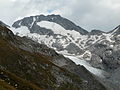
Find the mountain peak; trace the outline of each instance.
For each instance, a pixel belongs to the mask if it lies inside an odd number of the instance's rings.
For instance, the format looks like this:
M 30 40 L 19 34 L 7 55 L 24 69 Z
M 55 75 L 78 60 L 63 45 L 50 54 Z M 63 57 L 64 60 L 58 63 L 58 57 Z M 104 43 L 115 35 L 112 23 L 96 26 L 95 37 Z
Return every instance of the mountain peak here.
M 78 32 L 83 35 L 89 34 L 87 33 L 89 32 L 79 26 L 76 25 L 71 21 L 67 19 L 62 17 L 59 15 L 51 14 L 53 15 L 46 15 L 48 16 L 43 15 L 39 15 L 27 17 L 24 18 L 15 22 L 12 26 L 16 28 L 20 27 L 21 26 L 26 26 L 30 29 L 34 29 L 32 28 L 37 25 L 34 25 L 38 22 L 45 21 L 53 22 L 60 25 L 61 26 L 65 29 L 68 30 L 74 30 Z

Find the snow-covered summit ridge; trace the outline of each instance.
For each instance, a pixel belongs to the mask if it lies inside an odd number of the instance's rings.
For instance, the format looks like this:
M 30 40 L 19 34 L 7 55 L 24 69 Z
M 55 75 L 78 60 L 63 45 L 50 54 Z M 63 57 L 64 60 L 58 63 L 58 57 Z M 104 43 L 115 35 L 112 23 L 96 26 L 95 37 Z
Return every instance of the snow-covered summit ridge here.
M 89 32 L 79 26 L 76 25 L 71 21 L 67 19 L 60 16 L 61 15 L 57 15 L 51 14 L 53 15 L 45 15 L 47 16 L 43 15 L 39 15 L 27 17 L 24 18 L 13 23 L 15 24 L 11 25 L 16 28 L 20 27 L 21 26 L 27 26 L 29 29 L 32 28 L 32 24 L 34 28 L 33 22 L 35 25 L 37 22 L 44 21 L 48 21 L 56 23 L 60 25 L 67 30 L 75 30 L 84 35 L 88 33 Z
M 17 21 L 12 25 L 14 29 L 12 29 L 14 33 L 20 36 L 26 36 L 40 43 L 46 44 L 48 46 L 55 49 L 57 51 L 70 54 L 81 55 L 84 57 L 86 57 L 88 60 L 88 56 L 87 58 L 85 52 L 87 49 L 90 53 L 92 52 L 88 49 L 92 46 L 96 44 L 101 44 L 113 47 L 116 39 L 115 40 L 116 33 L 115 35 L 116 31 L 118 36 L 119 35 L 118 31 L 120 31 L 119 28 L 120 30 L 119 26 L 115 28 L 115 29 L 110 32 L 105 32 L 98 30 L 93 30 L 90 32 L 87 31 L 80 27 L 76 25 L 71 21 L 62 17 L 59 15 L 46 15 L 48 16 L 42 15 L 38 15 L 34 16 L 26 17 L 22 19 Z
M 15 34 L 22 37 L 25 36 L 33 40 L 46 45 L 51 48 L 52 48 L 57 51 L 57 52 L 62 54 L 66 57 L 72 60 L 75 64 L 80 65 L 82 65 L 89 71 L 93 74 L 99 77 L 104 78 L 109 76 L 108 74 L 110 70 L 114 70 L 120 67 L 120 58 L 119 60 L 120 54 L 119 55 L 120 49 L 120 35 L 119 30 L 120 32 L 120 26 L 117 27 L 110 32 L 103 32 L 99 30 L 92 30 L 91 32 L 87 32 L 80 27 L 76 26 L 75 24 L 68 20 L 63 18 L 60 16 L 51 15 L 47 16 L 41 15 L 39 16 L 35 16 L 29 17 L 16 21 L 13 25 L 12 29 L 14 33 Z

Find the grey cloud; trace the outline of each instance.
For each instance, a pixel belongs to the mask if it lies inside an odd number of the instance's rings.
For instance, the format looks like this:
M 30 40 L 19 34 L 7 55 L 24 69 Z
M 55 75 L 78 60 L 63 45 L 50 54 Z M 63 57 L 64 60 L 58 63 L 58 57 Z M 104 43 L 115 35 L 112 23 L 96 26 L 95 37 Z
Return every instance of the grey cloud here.
M 9 24 L 12 24 L 14 20 L 20 17 L 23 17 L 27 15 L 36 14 L 40 14 L 44 13 L 45 14 L 49 14 L 53 13 L 62 15 L 62 16 L 67 18 L 73 21 L 78 25 L 88 30 L 97 29 L 103 30 L 106 31 L 113 29 L 115 27 L 120 24 L 119 20 L 120 16 L 120 10 L 119 12 L 120 6 L 120 1 L 118 0 L 14 0 L 14 2 L 10 0 L 2 0 L 1 2 L 0 0 L 1 6 L 0 4 L 0 9 L 2 12 L 0 15 L 0 19 L 1 19 Z

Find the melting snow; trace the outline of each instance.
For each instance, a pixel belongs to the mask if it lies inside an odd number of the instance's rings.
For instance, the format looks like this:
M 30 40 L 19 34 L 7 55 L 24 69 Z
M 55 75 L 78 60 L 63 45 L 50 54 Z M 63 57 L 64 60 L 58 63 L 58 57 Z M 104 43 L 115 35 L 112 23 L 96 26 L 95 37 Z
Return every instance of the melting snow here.
M 67 30 L 65 29 L 60 25 L 56 23 L 47 21 L 42 21 L 37 23 L 40 27 L 44 27 L 44 28 L 53 30 L 54 34 L 68 35 L 69 34 L 73 36 L 74 37 L 79 37 L 80 35 L 80 33 L 74 30 Z
M 36 20 L 34 16 L 33 18 L 33 21 L 31 25 L 31 29 L 33 25 Z
M 43 27 L 47 29 L 51 29 L 54 33 L 54 34 L 58 34 L 57 37 L 57 39 L 52 36 L 44 35 L 40 35 L 36 33 L 30 33 L 30 32 L 26 26 L 21 26 L 21 27 L 16 29 L 14 28 L 10 29 L 14 32 L 13 33 L 18 35 L 19 36 L 24 37 L 22 36 L 27 36 L 31 38 L 33 40 L 37 41 L 37 42 L 45 44 L 51 48 L 53 48 L 52 45 L 53 43 L 57 42 L 62 46 L 64 47 L 62 48 L 66 48 L 70 43 L 73 43 L 81 49 L 84 49 L 88 47 L 89 45 L 87 44 L 89 41 L 90 45 L 95 43 L 97 42 L 101 42 L 101 41 L 106 39 L 111 42 L 114 42 L 110 39 L 113 35 L 110 34 L 112 33 L 108 34 L 103 33 L 103 35 L 96 35 L 88 36 L 90 35 L 82 35 L 78 32 L 74 30 L 67 30 L 65 29 L 60 25 L 56 23 L 47 21 L 40 21 L 42 22 L 37 22 L 37 26 L 38 25 L 41 27 Z M 91 56 L 91 53 L 87 51 L 82 55 L 81 56 L 81 57 L 85 55 L 86 53 L 89 57 L 85 59 L 90 60 Z M 33 18 L 33 22 L 30 25 L 30 27 L 32 27 L 34 23 L 36 20 L 37 19 Z M 66 51 L 62 51 L 66 53 L 68 52 Z M 103 36 L 106 38 L 102 39 Z M 19 25 L 21 23 L 20 21 Z M 113 47 L 112 45 L 111 47 Z
M 59 38 L 60 45 L 61 44 L 62 44 L 64 48 L 71 43 L 71 42 L 76 44 L 79 48 L 85 48 L 86 42 L 89 40 L 93 40 L 92 44 L 96 42 L 101 39 L 101 36 L 96 36 L 94 35 L 90 37 L 87 35 L 82 35 L 78 32 L 74 30 L 66 30 L 61 26 L 60 25 L 53 22 L 45 21 L 40 21 L 42 22 L 38 22 L 37 25 L 40 25 L 38 26 L 43 27 L 47 29 L 51 29 L 54 33 L 55 34 L 59 34 L 57 38 Z M 41 35 L 40 35 L 36 33 L 30 33 L 30 32 L 27 27 L 23 26 L 19 27 L 21 28 L 14 29 L 16 28 L 12 28 L 10 29 L 14 32 L 13 33 L 18 35 L 19 36 L 24 37 L 22 36 L 27 36 L 34 40 L 40 42 L 38 43 L 43 43 L 50 47 L 52 47 L 52 45 L 56 40 L 53 36 Z M 92 73 L 96 75 L 96 76 L 103 77 L 104 77 L 104 73 L 107 73 L 103 71 L 103 70 L 92 67 L 87 61 L 79 59 L 79 58 L 72 56 L 65 55 L 65 57 L 69 58 L 78 65 L 82 65 L 88 70 Z M 106 38 L 108 41 L 112 42 L 111 38 L 110 40 L 111 34 L 103 34 Z M 86 51 L 83 55 L 87 53 L 90 57 L 89 59 L 88 57 L 88 61 L 91 57 L 91 53 L 88 51 Z M 67 54 L 69 53 L 65 50 L 63 51 L 59 52 L 61 53 Z M 32 28 L 33 23 L 34 25 L 35 19 L 34 17 L 33 22 L 31 25 Z M 62 36 L 67 36 L 67 38 L 65 39 L 62 38 Z M 66 44 L 66 39 L 69 42 L 67 43 Z M 97 37 L 99 38 L 96 38 Z
M 30 32 L 26 26 L 21 26 L 20 28 L 14 29 L 16 28 L 11 28 L 12 32 L 16 35 L 23 37 L 24 36 L 28 36 L 26 35 L 30 34 Z
M 103 33 L 104 36 L 106 36 L 106 40 L 110 41 L 108 42 L 113 42 L 110 38 L 113 36 L 111 34 L 107 34 Z
M 81 48 L 79 44 L 75 42 L 76 40 L 82 36 L 80 33 L 74 30 L 67 30 L 65 29 L 60 25 L 53 22 L 45 21 L 40 21 L 42 22 L 38 22 L 37 25 L 40 25 L 38 26 L 43 27 L 47 29 L 51 29 L 54 33 L 55 34 L 59 34 L 63 36 L 67 36 L 68 39 L 72 41 L 71 42 L 76 44 L 77 46 Z M 63 42 L 62 42 L 63 44 L 65 43 Z M 84 38 L 84 37 L 83 36 L 83 38 Z M 62 39 L 62 41 L 63 41 L 63 40 Z
M 81 58 L 83 58 L 88 61 L 90 61 L 92 56 L 91 52 L 88 50 L 87 50 L 81 55 L 76 57 Z
M 107 74 L 107 72 L 103 71 L 103 70 L 92 67 L 87 61 L 83 60 L 80 59 L 74 56 L 70 56 L 64 55 L 66 57 L 70 59 L 77 65 L 82 65 L 89 71 L 95 75 L 100 77 L 103 78 L 106 76 L 103 76 Z

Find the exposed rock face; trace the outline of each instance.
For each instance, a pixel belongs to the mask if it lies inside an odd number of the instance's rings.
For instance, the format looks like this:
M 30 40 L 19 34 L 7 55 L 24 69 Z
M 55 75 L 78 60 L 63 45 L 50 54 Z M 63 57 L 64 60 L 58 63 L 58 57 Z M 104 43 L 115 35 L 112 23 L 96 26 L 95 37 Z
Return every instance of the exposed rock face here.
M 75 24 L 67 19 L 64 18 L 59 15 L 53 15 L 55 14 L 46 16 L 42 15 L 34 16 L 24 18 L 24 19 L 21 20 L 23 21 L 20 20 L 16 22 L 12 25 L 13 27 L 17 28 L 21 26 L 26 26 L 30 29 L 31 33 L 35 33 L 34 32 L 36 33 L 37 30 L 38 32 L 41 31 L 42 32 L 43 31 L 44 33 L 45 28 L 41 28 L 35 23 L 42 21 L 47 21 L 54 22 L 60 25 L 67 30 L 75 30 L 82 34 L 82 35 L 86 35 L 88 32 L 80 27 L 75 25 Z M 42 29 L 44 30 L 41 30 Z
M 96 61 L 94 62 L 101 61 L 100 65 L 103 65 L 105 69 L 109 70 L 113 70 L 118 68 L 120 66 L 119 59 L 120 55 L 119 57 L 119 52 L 120 52 L 118 48 L 116 51 L 115 47 L 112 48 L 106 45 L 102 44 L 97 44 L 96 42 L 96 44 L 89 48 L 89 50 L 93 53 L 92 56 L 91 61 Z M 94 63 L 96 64 L 98 63 Z M 96 65 L 94 65 L 96 66 L 98 66 Z M 98 65 L 99 66 L 99 63 Z
M 64 54 L 75 55 L 89 62 L 93 67 L 98 68 L 102 70 L 104 70 L 111 74 L 111 72 L 115 72 L 120 66 L 120 62 L 119 60 L 120 56 L 119 51 L 120 53 L 120 25 L 116 27 L 116 28 L 109 32 L 105 32 L 98 30 L 93 30 L 90 32 L 87 31 L 76 25 L 67 19 L 64 18 L 58 15 L 50 15 L 46 16 L 42 15 L 38 15 L 36 16 L 26 17 L 20 20 L 16 21 L 13 25 L 13 27 L 16 29 L 12 31 L 19 36 L 26 36 L 31 39 L 38 42 L 46 45 L 51 48 L 52 48 L 60 53 Z M 69 65 L 66 63 L 69 61 L 66 61 L 61 58 L 58 60 L 55 58 L 53 61 L 55 65 L 66 67 L 67 69 L 73 71 L 75 74 L 76 67 L 75 69 L 65 65 Z M 105 79 L 108 85 L 108 87 L 110 87 L 112 82 L 112 84 L 116 84 L 111 80 L 113 79 L 109 79 L 107 76 L 107 79 Z M 28 32 L 26 34 L 22 35 L 20 30 L 24 30 L 23 26 L 24 27 L 26 27 Z M 119 82 L 117 86 L 112 86 L 111 90 L 115 90 L 120 89 L 116 87 L 119 86 Z M 27 47 L 21 46 L 21 48 L 25 48 Z M 114 81 L 115 81 L 115 79 L 113 80 Z
M 90 33 L 90 35 L 102 35 L 102 33 L 106 33 L 105 32 L 98 30 L 92 30 Z
M 67 59 L 61 55 L 57 53 L 52 49 L 47 47 L 46 45 L 40 44 L 25 37 L 21 37 L 23 38 L 14 35 L 8 28 L 1 26 L 0 27 L 0 72 L 1 72 L 0 77 L 5 83 L 8 83 L 11 88 L 16 88 L 19 90 L 27 90 L 25 89 L 31 90 L 35 89 L 36 90 L 43 90 L 41 89 L 50 90 L 106 90 L 104 86 L 97 80 L 95 78 L 91 73 L 87 71 L 84 67 L 75 65 L 71 60 Z M 9 38 L 13 37 L 12 38 L 12 39 Z
M 100 58 L 101 57 L 95 54 L 92 54 L 91 60 L 90 63 L 92 66 L 97 68 L 104 69 L 102 61 L 102 59 Z
M 7 27 L 6 27 L 2 25 L 1 27 L 0 25 L 0 37 L 9 38 L 7 39 L 12 39 L 14 35 L 12 31 L 8 30 Z
M 67 49 L 68 53 L 75 54 L 77 55 L 78 54 L 83 53 L 82 49 L 81 49 L 73 43 L 70 43 L 66 48 L 66 51 Z M 78 52 L 79 52 L 80 53 L 78 53 Z
M 76 25 L 67 19 L 64 18 L 59 15 L 50 15 L 46 16 L 42 15 L 38 15 L 36 16 L 26 17 L 22 19 L 15 22 L 12 26 L 17 29 L 24 29 L 22 28 L 23 26 L 27 27 L 29 32 L 22 36 L 26 36 L 40 43 L 46 44 L 48 47 L 53 48 L 58 51 L 67 54 L 73 54 L 81 56 L 84 59 L 85 54 L 84 54 L 88 49 L 91 54 L 90 58 L 89 59 L 92 65 L 95 67 L 101 68 L 106 70 L 107 69 L 117 69 L 115 68 L 119 67 L 119 60 L 113 57 L 116 57 L 116 55 L 114 55 L 114 53 L 116 54 L 118 49 L 118 53 L 120 48 L 119 43 L 119 37 L 120 26 L 117 27 L 113 30 L 109 32 L 105 32 L 98 30 L 93 30 L 90 32 L 88 32 L 80 27 Z M 18 30 L 18 34 L 20 37 L 20 33 Z M 117 58 L 119 58 L 119 55 L 117 54 Z M 111 54 L 111 55 L 107 55 L 107 54 Z M 111 56 L 112 54 L 114 56 Z M 14 29 L 13 32 L 15 31 Z M 116 60 L 113 60 L 114 59 Z
M 75 33 L 83 35 L 89 34 L 87 33 L 89 32 L 80 27 L 76 25 L 72 22 L 67 19 L 64 18 L 59 15 L 50 15 L 46 16 L 42 15 L 37 15 L 39 16 L 33 16 L 24 18 L 21 20 L 16 21 L 12 26 L 17 29 L 21 28 L 22 27 L 27 27 L 27 28 L 31 34 L 30 38 L 31 38 L 41 43 L 45 44 L 50 47 L 52 47 L 56 49 L 58 50 L 56 51 L 61 51 L 65 50 L 71 53 L 71 54 L 76 53 L 76 54 L 79 53 L 77 54 L 81 53 L 76 49 L 78 49 L 78 47 L 81 52 L 81 48 L 76 45 L 76 42 L 80 42 L 77 40 L 75 42 L 71 42 L 76 38 L 73 37 L 77 34 Z M 38 23 L 43 21 L 47 21 L 46 22 L 52 23 L 53 30 L 54 29 L 56 30 L 54 31 L 50 28 L 49 28 L 42 26 L 38 25 L 40 24 Z M 72 47 L 73 47 L 77 50 L 74 50 L 75 52 L 72 51 L 67 48 L 70 46 L 73 45 Z M 57 28 L 66 30 L 66 34 L 64 31 L 58 32 Z M 19 32 L 15 33 L 18 35 L 21 33 Z M 47 40 L 40 39 L 43 38 Z M 69 45 L 70 43 L 74 43 L 70 45 Z M 58 27 L 63 27 L 61 28 Z M 39 36 L 39 40 L 38 38 Z M 72 34 L 74 35 L 71 35 Z M 29 38 L 29 35 L 28 36 Z M 34 37 L 35 36 L 37 37 Z

